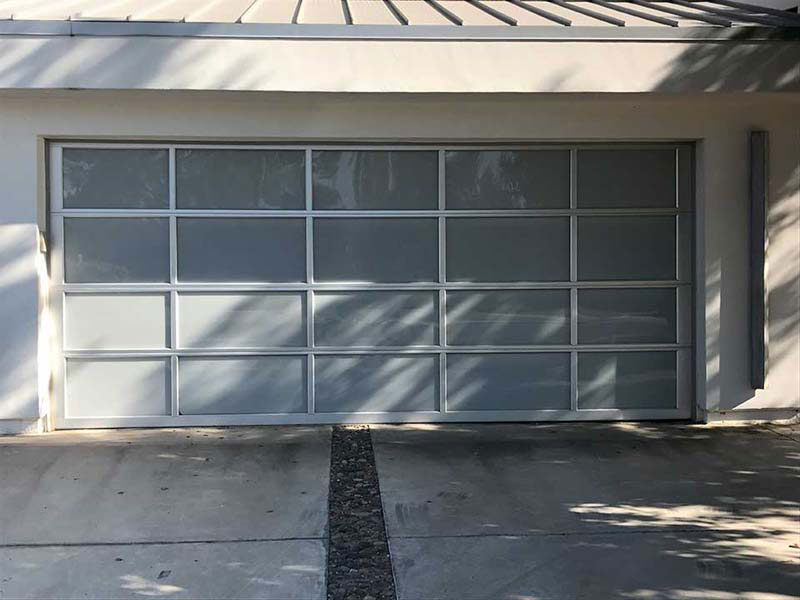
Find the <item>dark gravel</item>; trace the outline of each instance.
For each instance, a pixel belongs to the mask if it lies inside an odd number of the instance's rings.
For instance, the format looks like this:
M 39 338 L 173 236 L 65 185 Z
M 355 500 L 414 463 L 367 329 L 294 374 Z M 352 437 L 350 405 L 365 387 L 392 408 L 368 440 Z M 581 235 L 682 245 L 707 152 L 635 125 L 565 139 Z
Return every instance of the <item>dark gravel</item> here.
M 396 600 L 391 562 L 385 530 L 378 480 L 369 427 L 359 426 L 334 426 L 332 433 L 331 462 L 329 501 L 329 539 L 327 573 L 327 600 Z

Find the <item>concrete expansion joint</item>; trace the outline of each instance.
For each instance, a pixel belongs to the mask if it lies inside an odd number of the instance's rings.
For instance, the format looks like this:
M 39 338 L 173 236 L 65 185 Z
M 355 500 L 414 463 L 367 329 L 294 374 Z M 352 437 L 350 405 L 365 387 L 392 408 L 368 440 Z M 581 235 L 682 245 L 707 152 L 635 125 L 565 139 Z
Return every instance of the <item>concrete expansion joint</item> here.
M 186 545 L 244 544 L 251 543 L 306 541 L 326 541 L 326 538 L 314 536 L 310 537 L 276 537 L 254 538 L 207 540 L 170 540 L 115 542 L 51 542 L 29 543 L 14 543 L 0 544 L 0 549 L 48 548 L 95 547 L 155 546 Z
M 391 540 L 399 539 L 406 540 L 447 539 L 464 539 L 497 538 L 501 539 L 516 538 L 544 538 L 577 536 L 582 537 L 624 535 L 648 535 L 659 534 L 666 535 L 678 533 L 692 535 L 692 534 L 705 535 L 718 532 L 727 531 L 722 528 L 707 528 L 699 529 L 695 527 L 665 527 L 663 528 L 631 528 L 623 531 L 617 530 L 548 532 L 528 533 L 489 533 L 442 535 L 398 535 L 390 536 Z
M 792 435 L 788 435 L 771 425 L 766 425 L 765 428 L 767 431 L 777 436 L 790 441 L 800 444 L 800 438 L 793 437 Z M 798 419 L 796 422 L 800 423 L 800 414 L 798 414 Z

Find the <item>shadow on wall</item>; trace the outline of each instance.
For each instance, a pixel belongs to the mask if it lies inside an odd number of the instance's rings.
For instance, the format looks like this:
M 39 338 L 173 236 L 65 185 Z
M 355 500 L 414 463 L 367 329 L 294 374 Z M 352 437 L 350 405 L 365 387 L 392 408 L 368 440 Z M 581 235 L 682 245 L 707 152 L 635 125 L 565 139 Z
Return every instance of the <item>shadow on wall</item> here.
M 720 41 L 691 44 L 671 63 L 660 81 L 654 88 L 654 92 L 737 91 L 764 90 L 782 92 L 800 92 L 800 27 L 796 31 L 776 30 L 765 37 L 763 29 L 759 30 L 757 41 L 755 32 L 750 28 L 729 36 L 720 28 Z M 704 31 L 703 36 L 708 37 L 710 32 Z M 771 42 L 786 42 L 779 45 Z
M 672 62 L 653 91 L 664 93 L 676 93 L 702 90 L 706 91 L 745 92 L 759 90 L 800 93 L 800 28 L 770 31 L 748 29 L 729 36 L 720 28 L 720 41 L 691 44 Z M 768 253 L 768 387 L 770 382 L 769 371 L 780 367 L 785 372 L 794 373 L 800 352 L 800 276 L 798 272 L 799 249 L 795 233 L 800 229 L 800 168 L 796 160 L 800 136 L 797 124 L 786 123 L 787 128 L 795 127 L 794 168 L 780 172 L 777 179 L 773 168 L 770 186 L 768 225 L 770 240 L 781 240 L 779 245 L 771 244 Z M 718 331 L 718 337 L 708 336 L 707 383 L 709 392 L 719 391 L 719 410 L 728 411 L 741 407 L 756 396 L 749 383 L 749 348 L 731 342 L 744 314 L 733 306 L 747 300 L 735 298 L 731 294 L 746 293 L 747 280 L 741 282 L 744 250 L 736 253 L 737 260 L 709 261 L 706 267 L 707 320 L 710 331 Z M 787 408 L 787 389 L 782 396 L 759 402 L 759 408 Z M 746 228 L 734 234 L 746 244 L 749 234 Z M 794 408 L 800 409 L 800 390 L 794 390 Z M 741 142 L 744 148 L 749 141 L 742 138 Z M 722 41 L 722 34 L 731 42 Z M 745 173 L 741 178 L 747 186 Z M 792 383 L 783 381 L 784 388 Z

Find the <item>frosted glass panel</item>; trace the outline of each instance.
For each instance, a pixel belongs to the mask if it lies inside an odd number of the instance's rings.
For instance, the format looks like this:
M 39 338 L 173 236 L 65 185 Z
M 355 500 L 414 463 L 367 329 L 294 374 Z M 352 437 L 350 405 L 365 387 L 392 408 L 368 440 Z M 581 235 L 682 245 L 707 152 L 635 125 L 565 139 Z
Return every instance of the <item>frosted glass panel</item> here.
M 169 300 L 166 294 L 67 294 L 65 300 L 65 347 L 73 349 L 149 349 L 164 348 L 169 345 Z
M 182 347 L 200 348 L 306 346 L 305 293 L 298 292 L 280 293 L 217 293 L 207 294 L 183 293 L 179 295 L 179 327 L 180 343 Z
M 315 325 L 315 341 L 318 346 L 392 346 L 433 345 L 438 343 L 438 298 L 435 292 L 359 291 L 355 292 L 317 292 L 314 299 Z
M 447 354 L 447 406 L 449 411 L 470 411 L 570 409 L 570 357 L 568 353 L 546 353 L 524 354 L 499 353 L 495 354 Z
M 409 411 L 433 411 L 438 405 L 438 355 L 399 356 L 395 355 L 362 355 L 358 356 L 316 356 L 315 361 L 315 399 L 317 411 L 325 413 L 338 412 L 386 412 Z
M 579 353 L 578 358 L 578 409 L 632 409 L 659 408 L 663 409 L 676 408 L 676 391 L 677 383 L 676 352 L 661 352 Z
M 217 414 L 294 413 L 307 411 L 306 359 L 302 356 L 271 356 L 265 357 L 221 358 L 181 358 L 179 362 L 179 383 L 180 413 L 186 415 Z
M 671 216 L 628 216 L 624 217 L 578 217 L 578 280 L 673 280 L 676 275 L 676 253 L 675 218 Z
M 106 283 L 169 282 L 169 227 L 167 218 L 64 218 L 64 229 L 65 282 L 70 283 Z
M 448 218 L 446 224 L 447 281 L 474 282 L 512 282 L 569 280 L 569 218 L 508 218 Z
M 63 148 L 63 208 L 132 209 L 165 209 L 169 207 L 168 151 L 160 149 L 97 149 Z
M 436 152 L 424 151 L 330 151 L 313 152 L 313 198 L 314 208 L 320 210 L 391 210 L 436 209 L 438 205 L 438 157 Z
M 102 360 L 96 359 L 70 359 L 66 360 L 66 417 L 114 417 L 163 416 L 169 414 L 170 394 L 169 359 L 162 358 Z
M 287 209 L 303 210 L 305 206 L 305 152 L 300 150 L 225 150 L 203 149 L 177 149 L 176 154 L 176 179 L 177 207 L 188 209 Z
M 676 206 L 676 151 L 672 149 L 615 149 L 579 150 L 577 154 L 577 170 L 578 174 L 577 195 L 579 208 L 667 208 Z
M 281 218 L 277 219 L 255 218 L 179 218 L 177 222 L 178 264 L 178 276 L 181 281 L 214 282 L 301 282 L 306 279 L 305 249 L 305 220 L 300 218 Z
M 334 219 L 315 219 L 314 224 L 315 245 L 314 270 L 316 280 L 324 282 L 343 281 L 386 282 L 429 282 L 438 280 L 437 219 L 411 218 L 338 218 Z
M 546 151 L 452 151 L 446 153 L 446 205 L 448 209 L 521 209 L 568 208 L 570 189 L 570 163 L 568 151 Z
M 447 342 L 451 345 L 515 345 L 568 344 L 570 339 L 570 299 L 568 290 L 535 290 L 503 291 L 493 290 L 477 291 L 447 291 Z
M 579 343 L 590 344 L 664 343 L 674 343 L 676 339 L 676 290 L 672 288 L 654 288 L 652 289 L 583 289 L 578 291 L 578 335 Z

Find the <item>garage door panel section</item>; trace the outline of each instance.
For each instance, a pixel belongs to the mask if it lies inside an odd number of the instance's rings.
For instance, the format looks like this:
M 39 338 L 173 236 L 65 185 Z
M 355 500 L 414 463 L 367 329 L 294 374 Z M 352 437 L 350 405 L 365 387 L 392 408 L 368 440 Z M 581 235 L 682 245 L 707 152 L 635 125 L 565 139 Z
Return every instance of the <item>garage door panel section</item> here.
M 315 344 L 322 347 L 350 346 L 367 347 L 433 346 L 439 344 L 438 329 L 439 325 L 438 294 L 431 291 L 346 291 L 328 292 L 316 292 L 314 299 Z
M 183 292 L 178 295 L 180 321 L 179 334 L 180 348 L 259 348 L 282 347 L 305 347 L 307 339 L 306 326 L 306 296 L 305 292 L 195 293 Z
M 676 149 L 664 149 L 594 149 L 578 150 L 577 169 L 578 208 L 677 208 Z
M 169 281 L 169 226 L 167 218 L 68 218 L 64 219 L 64 270 L 66 283 L 153 283 Z
M 294 356 L 283 356 L 191 358 L 184 357 L 179 360 L 179 411 L 181 415 L 220 415 L 305 413 L 307 409 L 306 357 Z
M 578 291 L 578 342 L 586 344 L 619 344 L 676 343 L 677 333 L 677 288 L 664 288 L 612 289 L 582 289 Z
M 579 355 L 578 372 L 578 405 L 580 409 L 677 409 L 677 353 L 673 351 L 656 352 L 609 352 L 583 353 Z
M 446 196 L 448 209 L 473 210 L 492 210 L 569 208 L 570 198 L 570 154 L 568 150 L 462 151 L 446 152 Z
M 578 276 L 582 280 L 675 280 L 677 273 L 676 255 L 677 239 L 676 216 L 604 216 L 600 217 L 578 217 Z
M 557 344 L 570 344 L 570 290 L 454 290 L 447 293 L 447 344 L 453 346 L 501 346 Z
M 178 280 L 185 282 L 302 282 L 306 280 L 305 237 L 305 219 L 289 218 L 276 219 L 258 218 L 202 218 L 177 218 Z
M 315 358 L 315 407 L 319 413 L 381 413 L 404 412 L 430 412 L 438 410 L 439 396 L 439 358 L 435 355 L 405 355 L 377 354 L 373 355 L 324 355 Z
M 170 415 L 170 371 L 169 360 L 164 358 L 110 359 L 85 359 L 69 358 L 66 362 L 66 416 L 84 418 L 155 417 Z
M 570 274 L 570 234 L 569 219 L 565 217 L 513 217 L 483 218 L 447 218 L 446 238 L 447 280 L 454 282 L 513 282 L 568 281 Z
M 300 150 L 255 150 L 205 149 L 176 149 L 176 201 L 178 209 L 263 210 L 302 210 L 305 205 L 305 153 Z
M 353 218 L 341 219 L 320 218 L 314 221 L 314 279 L 319 282 L 338 282 L 399 283 L 433 282 L 438 280 L 438 224 L 436 219 L 424 218 Z
M 54 396 L 57 427 L 214 425 L 293 423 L 513 420 L 661 419 L 690 417 L 693 391 L 693 147 L 683 143 L 411 144 L 267 144 L 55 142 L 50 144 L 51 298 L 55 318 Z
M 64 312 L 65 346 L 70 349 L 164 349 L 170 346 L 170 330 L 169 299 L 167 294 L 138 294 L 66 294 Z
M 64 148 L 63 153 L 63 204 L 64 208 L 86 209 L 167 209 L 169 205 L 169 173 L 168 150 L 162 149 Z
M 570 355 L 566 353 L 499 353 L 495 354 L 447 354 L 447 410 L 452 411 L 519 411 L 570 410 Z
M 438 206 L 438 154 L 434 151 L 323 150 L 313 152 L 313 207 L 317 210 L 434 210 Z

